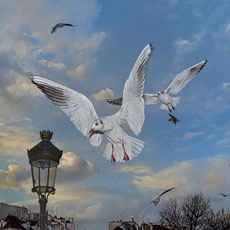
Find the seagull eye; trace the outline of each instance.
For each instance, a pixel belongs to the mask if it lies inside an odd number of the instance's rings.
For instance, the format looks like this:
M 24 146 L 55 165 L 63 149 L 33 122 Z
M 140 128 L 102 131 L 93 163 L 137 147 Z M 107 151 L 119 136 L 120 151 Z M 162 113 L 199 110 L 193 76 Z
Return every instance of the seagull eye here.
M 96 127 L 98 124 L 99 123 L 95 123 Z

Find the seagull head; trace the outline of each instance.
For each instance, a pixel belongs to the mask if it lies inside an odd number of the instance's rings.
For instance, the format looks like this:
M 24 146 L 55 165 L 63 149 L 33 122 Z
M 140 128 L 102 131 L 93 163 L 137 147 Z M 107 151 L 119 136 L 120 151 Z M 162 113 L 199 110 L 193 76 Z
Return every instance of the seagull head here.
M 89 132 L 90 136 L 88 137 L 90 137 L 94 134 L 101 133 L 99 134 L 103 134 L 103 131 L 102 131 L 104 127 L 104 124 L 102 120 L 100 119 L 98 119 L 94 121 L 92 125 L 92 127 Z
M 158 91 L 157 96 L 163 95 L 164 93 L 164 91 Z

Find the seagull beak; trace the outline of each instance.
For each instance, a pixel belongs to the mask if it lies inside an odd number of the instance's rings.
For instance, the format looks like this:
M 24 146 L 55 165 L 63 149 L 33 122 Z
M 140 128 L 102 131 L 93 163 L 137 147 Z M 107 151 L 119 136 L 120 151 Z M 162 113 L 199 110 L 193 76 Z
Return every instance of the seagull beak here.
M 89 132 L 89 134 L 93 133 L 95 129 L 93 128 L 91 128 Z

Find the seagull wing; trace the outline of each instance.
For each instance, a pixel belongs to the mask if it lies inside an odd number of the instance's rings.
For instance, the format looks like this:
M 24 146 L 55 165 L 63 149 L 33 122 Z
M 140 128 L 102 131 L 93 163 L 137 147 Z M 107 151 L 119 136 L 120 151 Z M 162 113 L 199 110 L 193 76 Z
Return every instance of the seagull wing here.
M 119 111 L 114 115 L 117 119 L 118 123 L 121 125 L 127 123 L 130 129 L 137 135 L 141 132 L 142 127 L 145 118 L 144 111 L 145 104 L 143 96 L 144 85 L 145 79 L 145 69 L 147 61 L 151 53 L 152 49 L 151 44 L 148 44 L 142 51 L 137 59 L 129 76 L 125 83 L 123 91 L 123 98 L 122 105 Z
M 168 93 L 172 94 L 176 94 L 180 92 L 190 80 L 191 80 L 200 72 L 207 62 L 207 60 L 205 60 L 185 70 L 177 75 L 176 76 L 165 91 Z
M 52 27 L 51 33 L 57 32 L 56 31 L 58 28 L 59 27 L 63 24 L 61 23 L 56 24 L 53 28 Z
M 90 100 L 86 96 L 60 84 L 44 78 L 36 76 L 32 76 L 31 81 L 58 107 L 66 114 L 76 127 L 83 135 L 88 137 L 89 131 L 94 120 L 98 118 L 98 116 Z M 91 145 L 95 146 L 99 146 L 102 140 L 102 134 L 94 134 L 89 140 Z
M 152 104 L 156 104 L 160 102 L 157 96 L 157 94 L 145 94 L 143 95 L 145 102 L 145 104 L 148 105 Z
M 120 97 L 122 98 L 110 99 L 106 99 L 107 102 L 114 105 L 121 105 L 122 103 L 122 99 L 124 98 Z
M 142 212 L 141 215 L 144 215 L 145 212 L 150 205 L 152 203 L 147 204 L 147 205 Z
M 68 23 L 64 23 L 64 26 L 75 26 L 72 24 Z
M 168 189 L 162 192 L 157 198 L 159 198 L 163 195 L 172 190 L 176 188 L 174 187 L 169 189 Z

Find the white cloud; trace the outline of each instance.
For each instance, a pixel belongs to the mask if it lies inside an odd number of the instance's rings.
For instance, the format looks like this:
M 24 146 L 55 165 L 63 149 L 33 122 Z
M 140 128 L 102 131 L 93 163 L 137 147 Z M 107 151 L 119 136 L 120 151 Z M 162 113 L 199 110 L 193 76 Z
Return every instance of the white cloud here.
M 63 63 L 58 63 L 51 61 L 45 60 L 47 59 L 42 59 L 40 62 L 44 65 L 50 68 L 53 68 L 59 71 L 60 70 L 62 70 L 66 68 L 66 65 Z
M 179 55 L 181 56 L 185 54 L 195 50 L 196 48 L 197 50 L 197 48 L 200 43 L 202 39 L 203 33 L 197 33 L 199 34 L 194 34 L 191 40 L 179 39 L 175 42 L 177 55 Z
M 155 189 L 164 189 L 172 187 L 178 188 L 173 192 L 178 196 L 199 191 L 205 192 L 211 194 L 221 191 L 226 191 L 228 184 L 228 177 L 229 165 L 230 157 L 226 155 L 219 155 L 212 158 L 207 159 L 203 159 L 184 161 L 179 163 L 174 166 L 165 169 L 159 172 L 146 175 L 138 176 L 134 176 L 132 182 L 135 185 L 140 189 L 145 191 L 149 191 Z
M 107 88 L 105 89 L 104 89 L 98 92 L 99 93 L 92 94 L 92 95 L 91 97 L 95 100 L 97 101 L 102 100 L 109 98 L 110 98 L 114 97 L 114 93 L 111 89 Z
M 71 152 L 68 152 L 63 154 L 59 165 L 57 175 L 58 173 L 57 181 L 64 183 L 70 182 L 73 183 L 80 180 L 88 178 L 92 178 L 98 174 L 99 172 L 94 166 L 92 163 L 82 158 L 78 157 L 75 153 Z
M 225 82 L 223 83 L 222 84 L 222 88 L 227 92 L 229 92 L 230 90 L 230 82 Z
M 25 169 L 18 165 L 13 164 L 9 164 L 8 166 L 8 170 L 6 170 L 0 169 L 0 185 L 5 188 L 9 188 L 11 189 L 18 190 L 21 185 L 30 177 L 30 171 Z
M 203 134 L 203 132 L 189 132 L 184 135 L 184 139 L 191 139 L 195 137 L 199 136 Z
M 94 34 L 90 37 L 89 38 L 85 38 L 76 42 L 75 42 L 74 46 L 79 50 L 84 50 L 82 49 L 90 50 L 94 50 L 98 48 L 98 47 L 101 43 L 105 37 L 107 35 L 103 32 L 101 32 L 97 34 Z
M 135 163 L 137 164 L 125 165 L 125 164 L 117 166 L 115 169 L 116 172 L 126 173 L 143 174 L 147 174 L 151 173 L 151 168 L 147 165 L 143 163 Z

